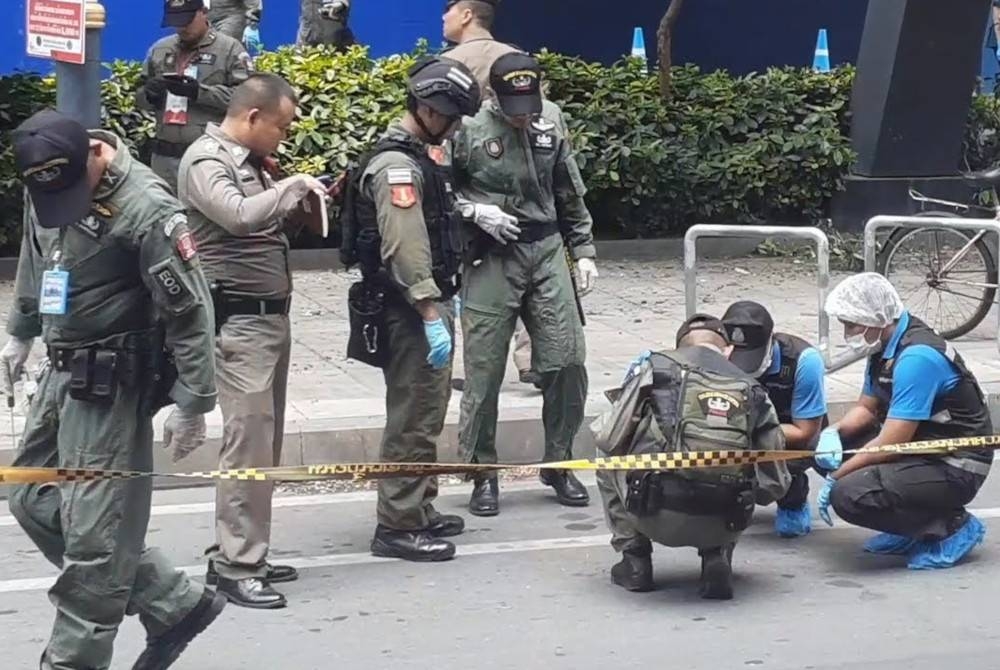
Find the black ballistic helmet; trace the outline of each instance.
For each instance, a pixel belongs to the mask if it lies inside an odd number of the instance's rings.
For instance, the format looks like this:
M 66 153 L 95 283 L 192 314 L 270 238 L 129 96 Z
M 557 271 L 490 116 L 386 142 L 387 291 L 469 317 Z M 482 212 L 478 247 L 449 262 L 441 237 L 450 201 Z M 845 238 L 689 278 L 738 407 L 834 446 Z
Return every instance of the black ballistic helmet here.
M 417 62 L 409 71 L 408 92 L 411 102 L 418 102 L 427 106 L 447 117 L 456 118 L 475 115 L 479 109 L 481 101 L 481 93 L 479 85 L 470 70 L 463 64 L 445 57 L 428 57 Z

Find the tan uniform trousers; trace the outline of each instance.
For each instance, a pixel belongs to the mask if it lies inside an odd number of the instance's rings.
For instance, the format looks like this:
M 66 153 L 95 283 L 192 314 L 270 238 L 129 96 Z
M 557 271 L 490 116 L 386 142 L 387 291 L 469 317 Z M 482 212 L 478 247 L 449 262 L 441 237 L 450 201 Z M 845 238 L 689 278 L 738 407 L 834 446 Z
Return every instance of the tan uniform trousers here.
M 532 353 L 530 336 L 522 320 L 519 318 L 516 325 L 514 336 L 515 340 L 513 354 L 513 361 L 515 366 L 519 373 L 524 373 L 531 370 L 531 359 Z
M 219 468 L 226 469 L 257 467 L 272 467 L 280 465 L 291 345 L 290 322 L 288 316 L 274 315 L 258 316 L 236 315 L 228 318 L 216 343 L 217 388 L 224 421 L 224 432 Z M 273 482 L 219 481 L 217 485 L 216 512 L 217 544 L 212 557 L 219 575 L 230 580 L 266 576 L 266 560 L 270 540 Z

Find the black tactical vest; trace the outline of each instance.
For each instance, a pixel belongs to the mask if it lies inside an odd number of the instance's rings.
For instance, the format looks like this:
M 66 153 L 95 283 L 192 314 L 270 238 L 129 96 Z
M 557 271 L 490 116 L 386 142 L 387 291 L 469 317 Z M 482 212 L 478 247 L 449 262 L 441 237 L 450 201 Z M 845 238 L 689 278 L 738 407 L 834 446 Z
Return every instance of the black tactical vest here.
M 431 249 L 433 277 L 444 298 L 451 298 L 458 290 L 457 275 L 460 269 L 462 248 L 461 231 L 462 219 L 456 208 L 456 201 L 450 177 L 450 169 L 437 164 L 426 154 L 426 146 L 419 142 L 384 137 L 375 146 L 372 151 L 365 155 L 349 179 L 340 218 L 342 240 L 340 254 L 343 265 L 348 268 L 358 263 L 365 278 L 376 276 L 383 267 L 380 249 L 381 245 L 375 205 L 360 189 L 362 176 L 371 160 L 381 153 L 395 151 L 406 154 L 419 164 L 423 177 L 423 213 Z
M 893 358 L 884 359 L 882 353 L 873 354 L 869 360 L 869 372 L 871 385 L 879 401 L 878 418 L 881 423 L 886 420 L 893 391 L 893 366 L 906 347 L 916 345 L 927 345 L 944 355 L 954 366 L 960 375 L 960 380 L 957 386 L 934 402 L 931 419 L 921 421 L 912 441 L 918 441 L 988 435 L 993 434 L 992 423 L 985 399 L 975 378 L 966 366 L 963 359 L 951 345 L 920 320 L 910 315 L 908 328 L 899 341 Z M 957 454 L 989 465 L 993 459 L 993 450 L 969 450 Z
M 807 349 L 814 348 L 807 341 L 791 335 L 780 333 L 774 333 L 774 341 L 779 345 L 781 367 L 776 374 L 768 374 L 759 379 L 760 383 L 766 388 L 768 395 L 777 412 L 779 420 L 782 424 L 789 424 L 793 422 L 792 410 L 796 376 L 799 358 Z M 824 428 L 828 423 L 827 416 L 823 416 L 823 422 Z

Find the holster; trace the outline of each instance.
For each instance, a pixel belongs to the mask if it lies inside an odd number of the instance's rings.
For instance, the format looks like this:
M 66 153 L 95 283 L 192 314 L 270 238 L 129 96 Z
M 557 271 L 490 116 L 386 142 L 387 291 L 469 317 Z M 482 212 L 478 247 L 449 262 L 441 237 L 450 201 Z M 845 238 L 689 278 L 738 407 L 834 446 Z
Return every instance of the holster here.
M 70 374 L 69 394 L 74 400 L 100 404 L 112 404 L 117 395 L 119 379 L 120 352 L 102 349 L 87 348 L 72 351 L 68 365 Z
M 151 376 L 153 383 L 150 395 L 150 402 L 149 415 L 154 415 L 162 408 L 175 403 L 171 397 L 170 393 L 179 376 L 173 354 L 166 346 L 164 329 L 161 325 L 155 332 L 152 345 Z
M 737 483 L 715 483 L 688 479 L 669 473 L 642 471 L 631 471 L 626 476 L 628 487 L 625 504 L 628 512 L 640 517 L 651 516 L 662 510 L 697 516 L 714 516 L 723 518 L 728 531 L 739 532 L 747 528 L 752 518 L 755 504 L 755 497 L 752 482 L 747 480 Z
M 383 283 L 373 279 L 365 279 L 350 286 L 348 300 L 350 331 L 347 352 L 347 357 L 377 368 L 385 368 L 390 357 L 388 331 L 386 317 L 387 292 Z
M 212 302 L 215 321 L 215 334 L 219 337 L 222 328 L 228 318 L 226 311 L 225 289 L 218 281 L 212 281 L 209 286 L 210 295 Z

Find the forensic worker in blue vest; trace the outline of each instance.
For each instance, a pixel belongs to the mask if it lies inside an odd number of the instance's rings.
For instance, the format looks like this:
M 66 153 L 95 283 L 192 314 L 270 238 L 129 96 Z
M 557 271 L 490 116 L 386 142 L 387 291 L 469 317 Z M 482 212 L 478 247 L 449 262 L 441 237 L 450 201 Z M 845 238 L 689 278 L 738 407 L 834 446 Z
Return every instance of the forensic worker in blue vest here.
M 845 339 L 855 351 L 869 353 L 863 393 L 856 406 L 823 434 L 819 448 L 839 464 L 842 449 L 900 444 L 908 442 L 989 435 L 994 432 L 985 399 L 977 381 L 953 346 L 906 310 L 895 288 L 881 275 L 866 272 L 847 279 L 830 292 L 825 310 L 844 325 Z M 844 521 L 881 532 L 863 545 L 869 553 L 907 555 L 910 569 L 952 568 L 984 539 L 985 526 L 964 508 L 976 495 L 990 471 L 994 453 L 988 450 L 966 449 L 943 455 L 902 455 L 894 453 L 856 453 L 829 474 L 817 500 L 821 517 L 831 526 L 830 505 Z
M 730 306 L 722 318 L 734 350 L 729 360 L 755 378 L 764 386 L 778 414 L 788 450 L 815 450 L 823 429 L 827 424 L 827 405 L 825 391 L 825 364 L 819 351 L 806 341 L 795 336 L 775 331 L 773 318 L 764 306 L 752 301 L 741 301 Z M 807 535 L 811 529 L 811 515 L 808 501 L 810 461 L 796 461 L 788 464 L 792 479 L 788 493 L 777 501 L 776 532 L 781 537 L 791 538 Z

